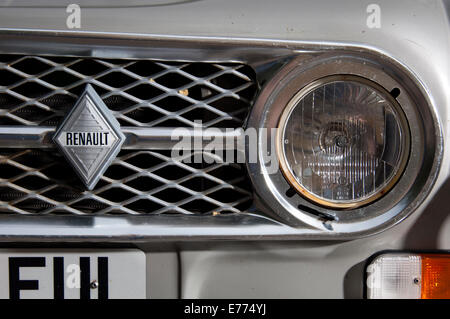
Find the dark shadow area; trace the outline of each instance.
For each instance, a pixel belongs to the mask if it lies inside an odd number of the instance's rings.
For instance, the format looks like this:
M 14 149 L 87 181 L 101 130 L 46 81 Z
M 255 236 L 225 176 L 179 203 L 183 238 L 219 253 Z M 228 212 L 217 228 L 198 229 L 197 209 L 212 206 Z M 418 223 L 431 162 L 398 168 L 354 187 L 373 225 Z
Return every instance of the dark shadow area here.
M 438 246 L 438 237 L 442 226 L 450 213 L 450 204 L 449 200 L 450 194 L 450 181 L 446 181 L 438 191 L 430 203 L 421 214 L 412 227 L 410 228 L 406 237 L 404 247 L 414 250 L 427 250 L 440 248 Z
M 364 298 L 364 289 L 365 271 L 366 261 L 363 261 L 350 268 L 347 272 L 344 277 L 343 290 L 344 288 L 344 299 L 360 299 Z

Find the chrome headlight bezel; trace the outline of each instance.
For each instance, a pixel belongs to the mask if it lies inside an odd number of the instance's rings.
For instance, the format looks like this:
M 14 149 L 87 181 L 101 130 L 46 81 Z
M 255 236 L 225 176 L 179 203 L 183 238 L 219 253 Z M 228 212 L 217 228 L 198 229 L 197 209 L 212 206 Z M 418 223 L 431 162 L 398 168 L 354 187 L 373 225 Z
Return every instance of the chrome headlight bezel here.
M 321 206 L 291 191 L 291 186 L 280 169 L 278 173 L 270 174 L 267 165 L 267 153 L 259 149 L 257 154 L 258 162 L 247 164 L 253 184 L 261 204 L 260 208 L 270 215 L 278 218 L 296 227 L 308 227 L 326 232 L 331 232 L 342 238 L 347 233 L 353 237 L 380 231 L 401 221 L 417 207 L 429 192 L 434 182 L 442 150 L 440 126 L 429 98 L 421 83 L 406 69 L 400 64 L 381 55 L 344 51 L 333 51 L 314 56 L 305 56 L 294 59 L 284 66 L 275 77 L 265 84 L 251 112 L 247 127 L 259 129 L 267 128 L 267 134 L 258 134 L 258 145 L 271 145 L 270 152 L 276 152 L 276 136 L 269 129 L 278 127 L 285 108 L 297 93 L 311 83 L 330 76 L 355 76 L 374 83 L 389 92 L 395 89 L 401 92 L 395 99 L 405 116 L 411 133 L 409 157 L 400 177 L 386 194 L 367 204 L 347 209 L 339 209 Z M 251 155 L 247 144 L 247 158 Z

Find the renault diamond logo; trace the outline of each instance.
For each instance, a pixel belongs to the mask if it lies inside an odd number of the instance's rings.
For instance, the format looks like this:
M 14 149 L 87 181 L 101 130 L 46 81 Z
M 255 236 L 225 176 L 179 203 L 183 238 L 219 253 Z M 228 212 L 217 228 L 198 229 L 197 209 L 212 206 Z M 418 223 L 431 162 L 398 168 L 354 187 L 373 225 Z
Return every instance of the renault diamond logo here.
M 72 165 L 88 189 L 92 190 L 104 172 L 113 160 L 119 151 L 125 139 L 124 135 L 120 130 L 120 125 L 91 85 L 87 85 L 86 89 L 79 99 L 74 107 L 65 119 L 55 134 L 53 140 L 59 147 L 66 158 Z

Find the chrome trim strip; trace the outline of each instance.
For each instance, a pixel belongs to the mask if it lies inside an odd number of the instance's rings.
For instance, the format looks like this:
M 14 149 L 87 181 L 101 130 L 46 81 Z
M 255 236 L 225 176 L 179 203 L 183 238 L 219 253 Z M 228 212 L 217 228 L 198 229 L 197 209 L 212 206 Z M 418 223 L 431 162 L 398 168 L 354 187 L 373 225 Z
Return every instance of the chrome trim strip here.
M 204 149 L 206 145 L 213 147 L 218 150 L 230 150 L 235 149 L 242 152 L 244 148 L 241 142 L 244 133 L 242 129 L 227 130 L 223 129 L 183 128 L 166 128 L 152 127 L 148 128 L 138 127 L 121 127 L 126 139 L 121 149 L 160 150 L 168 150 L 181 148 L 180 139 L 175 137 L 188 136 L 192 142 L 195 137 L 202 141 L 202 143 L 191 143 L 190 150 L 199 150 Z M 55 148 L 56 146 L 51 139 L 57 127 L 36 126 L 32 127 L 28 126 L 0 126 L 0 148 Z
M 216 128 L 212 129 L 192 128 L 159 128 L 123 127 L 122 131 L 127 137 L 122 149 L 164 150 L 171 149 L 178 149 L 183 146 L 177 136 L 188 136 L 190 141 L 193 142 L 193 139 L 199 139 L 201 143 L 190 143 L 190 150 L 199 150 L 204 149 L 206 145 L 213 147 L 218 150 L 230 150 L 234 149 L 244 152 L 244 147 L 240 141 L 244 138 L 244 133 L 242 129 L 229 130 Z
M 232 214 L 230 215 L 207 216 L 161 215 L 148 218 L 141 216 L 94 216 L 90 217 L 76 216 L 2 216 L 0 220 L 0 242 L 14 241 L 21 242 L 53 242 L 57 241 L 74 242 L 98 241 L 105 242 L 139 242 L 162 241 L 187 241 L 217 239 L 252 240 L 271 239 L 294 239 L 300 237 L 312 239 L 316 239 L 324 235 L 337 236 L 331 232 L 326 233 L 312 229 L 294 228 L 262 216 L 251 214 Z
M 55 127 L 37 127 L 15 126 L 0 126 L 0 147 L 7 148 L 52 148 L 57 146 L 52 142 L 52 137 L 56 129 Z
M 299 50 L 299 43 L 294 41 L 288 42 L 277 42 L 269 40 L 222 38 L 164 36 L 160 35 L 132 34 L 60 31 L 42 30 L 26 30 L 0 29 L 0 52 L 13 54 L 26 52 L 27 54 L 40 55 L 60 55 L 84 57 L 131 59 L 149 58 L 162 61 L 185 61 L 240 63 L 245 62 L 253 65 L 266 61 L 274 61 L 274 58 L 279 59 L 303 52 L 315 52 L 310 44 L 311 49 L 304 48 Z M 341 46 L 330 44 L 330 48 L 338 48 Z

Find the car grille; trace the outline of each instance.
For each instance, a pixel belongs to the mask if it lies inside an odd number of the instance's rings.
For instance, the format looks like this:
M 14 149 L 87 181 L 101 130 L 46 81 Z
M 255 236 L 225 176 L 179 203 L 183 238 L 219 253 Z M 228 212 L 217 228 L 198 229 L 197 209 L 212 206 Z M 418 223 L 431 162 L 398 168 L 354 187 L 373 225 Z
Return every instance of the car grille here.
M 34 126 L 57 127 L 88 84 L 92 85 L 122 126 L 147 128 L 158 127 L 242 128 L 257 89 L 252 68 L 242 64 L 173 62 L 146 60 L 116 60 L 91 58 L 0 55 L 0 126 Z M 89 215 L 112 214 L 171 214 L 208 215 L 237 213 L 247 210 L 252 204 L 252 189 L 244 165 L 224 162 L 217 154 L 200 150 L 186 156 L 195 156 L 200 152 L 204 160 L 200 163 L 190 163 L 183 157 L 173 158 L 169 150 L 123 149 L 103 175 L 93 191 L 87 191 L 70 166 L 55 148 L 6 148 L 0 144 L 0 209 L 3 213 L 48 215 L 63 214 Z
M 249 67 L 242 64 L 165 62 L 149 60 L 117 60 L 88 58 L 0 55 L 0 125 L 20 125 L 49 126 L 58 125 L 64 116 L 73 106 L 87 84 L 91 84 L 123 126 L 168 127 L 190 127 L 199 126 L 196 122 L 201 121 L 203 127 L 241 128 L 248 113 L 250 103 L 255 94 L 254 71 Z
M 169 151 L 122 151 L 102 177 L 100 181 L 92 191 L 86 191 L 73 171 L 60 154 L 50 150 L 36 150 L 0 149 L 0 209 L 5 212 L 17 213 L 58 214 L 64 213 L 81 214 L 108 214 L 112 213 L 139 214 L 152 213 L 212 214 L 235 213 L 247 209 L 251 201 L 251 189 L 243 167 L 237 164 L 217 163 L 188 164 L 180 158 L 173 160 Z M 216 154 L 202 152 L 203 158 L 218 159 Z M 188 156 L 197 156 L 195 152 Z

